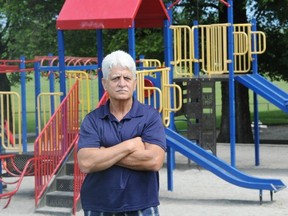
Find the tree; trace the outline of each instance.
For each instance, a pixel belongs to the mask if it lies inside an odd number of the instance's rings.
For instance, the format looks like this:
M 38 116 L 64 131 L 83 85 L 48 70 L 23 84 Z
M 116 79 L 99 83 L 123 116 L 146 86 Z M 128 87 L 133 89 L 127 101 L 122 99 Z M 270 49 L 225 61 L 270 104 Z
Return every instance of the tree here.
M 15 0 L 0 0 L 0 57 L 7 59 L 19 59 L 19 55 L 24 55 L 28 59 L 51 53 L 58 55 L 57 41 L 56 20 L 65 0 L 53 1 L 55 0 L 45 0 L 41 1 L 33 0 L 25 0 L 21 1 Z M 257 0 L 234 1 L 234 19 L 235 23 L 243 23 L 250 22 L 252 17 L 257 19 L 258 26 L 258 30 L 265 32 L 267 36 L 267 49 L 265 53 L 259 56 L 259 72 L 273 79 L 283 79 L 288 81 L 288 65 L 287 61 L 288 49 L 288 19 L 286 9 L 288 4 L 288 0 L 279 1 L 276 5 L 274 0 Z M 173 24 L 177 24 L 192 25 L 193 20 L 197 20 L 201 24 L 210 24 L 222 22 L 227 22 L 225 6 L 217 0 L 197 0 L 193 1 L 185 0 L 181 0 L 173 9 Z M 96 36 L 95 31 L 89 30 L 85 31 L 65 31 L 65 42 L 66 55 L 77 56 L 96 56 Z M 137 53 L 141 53 L 149 58 L 157 58 L 162 60 L 163 56 L 163 35 L 161 29 L 136 29 L 136 47 Z M 236 101 L 237 117 L 237 141 L 246 142 L 251 142 L 251 137 L 249 125 L 250 117 L 248 103 L 248 90 L 237 84 L 236 91 L 236 98 L 242 101 Z M 128 50 L 127 40 L 127 30 L 104 30 L 104 50 L 108 52 L 117 49 L 123 49 Z M 229 126 L 227 122 L 229 116 L 227 111 L 223 110 L 222 117 L 222 124 L 219 139 L 229 141 Z M 228 109 L 227 100 L 227 96 L 223 95 L 222 106 Z M 222 92 L 229 92 L 225 83 L 222 87 Z M 240 125 L 240 120 L 246 122 Z M 169 3 L 169 0 L 165 0 L 164 3 Z M 249 14 L 248 18 L 245 14 Z
M 254 17 L 257 21 L 258 26 L 258 30 L 265 32 L 267 39 L 267 47 L 266 51 L 263 55 L 259 56 L 259 70 L 263 75 L 267 76 L 273 80 L 283 80 L 288 81 L 288 64 L 287 60 L 288 54 L 288 15 L 287 17 L 288 0 L 277 1 L 277 5 L 274 0 L 263 0 L 261 1 L 249 0 L 248 3 L 251 7 L 252 12 L 251 17 Z

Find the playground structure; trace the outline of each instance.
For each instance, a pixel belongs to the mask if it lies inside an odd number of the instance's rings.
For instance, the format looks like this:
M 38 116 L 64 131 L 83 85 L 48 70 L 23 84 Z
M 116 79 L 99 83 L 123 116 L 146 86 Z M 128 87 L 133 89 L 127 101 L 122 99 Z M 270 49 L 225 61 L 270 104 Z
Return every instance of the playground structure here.
M 39 212 L 49 211 L 46 206 L 57 207 L 55 203 L 61 203 L 64 211 L 71 214 L 71 206 L 74 214 L 78 208 L 79 192 L 84 176 L 78 169 L 75 149 L 77 144 L 79 127 L 81 120 L 89 110 L 91 106 L 89 101 L 82 101 L 89 93 L 87 81 L 90 76 L 95 76 L 101 81 L 101 64 L 104 54 L 102 45 L 103 41 L 102 29 L 119 28 L 127 28 L 129 39 L 129 51 L 136 61 L 135 44 L 135 27 L 149 28 L 154 27 L 163 27 L 165 42 L 165 67 L 156 60 L 141 58 L 137 61 L 137 98 L 142 102 L 152 105 L 161 112 L 163 123 L 166 127 L 167 145 L 168 189 L 173 190 L 174 153 L 177 151 L 227 181 L 235 185 L 260 191 L 260 201 L 262 201 L 262 190 L 270 190 L 272 199 L 272 192 L 276 192 L 286 187 L 279 179 L 257 179 L 246 175 L 235 169 L 235 140 L 234 78 L 258 94 L 264 97 L 287 112 L 287 93 L 281 94 L 280 99 L 276 101 L 275 96 L 281 91 L 257 74 L 257 55 L 265 51 L 265 34 L 255 31 L 255 24 L 233 25 L 232 13 L 233 1 L 229 1 L 229 20 L 228 24 L 202 26 L 195 23 L 193 27 L 183 26 L 171 26 L 171 10 L 167 10 L 160 0 L 134 1 L 125 0 L 117 5 L 115 1 L 107 0 L 106 2 L 100 1 L 88 1 L 84 4 L 80 1 L 66 1 L 57 21 L 59 52 L 59 57 L 44 57 L 33 60 L 33 68 L 26 68 L 23 60 L 18 68 L 13 65 L 12 71 L 35 71 L 35 89 L 37 101 L 35 102 L 37 113 L 36 117 L 37 138 L 34 145 L 34 150 L 23 170 L 18 173 L 22 179 L 27 174 L 35 176 L 35 204 Z M 198 147 L 203 141 L 202 137 L 209 136 L 213 137 L 213 124 L 211 130 L 189 140 L 175 132 L 174 113 L 182 109 L 192 111 L 196 109 L 195 113 L 188 113 L 194 129 L 200 125 L 203 130 L 205 119 L 213 120 L 215 113 L 213 109 L 213 83 L 220 77 L 224 78 L 227 73 L 230 89 L 230 110 L 233 114 L 230 120 L 231 130 L 231 165 L 226 164 L 209 152 Z M 98 56 L 97 60 L 85 59 L 81 65 L 79 59 L 65 57 L 64 36 L 64 30 L 89 29 L 96 29 L 97 34 Z M 47 71 L 52 86 L 49 93 L 40 93 L 40 77 L 41 71 Z M 196 104 L 189 96 L 189 92 L 193 92 L 194 83 L 201 83 L 196 99 L 200 103 Z M 108 97 L 98 84 L 98 105 L 103 104 Z M 182 91 L 180 87 L 172 82 L 181 83 L 188 83 L 187 98 L 182 97 Z M 41 117 L 41 111 L 46 97 L 50 108 L 47 116 Z M 2 163 L 13 163 L 14 154 L 2 155 Z M 23 147 L 18 147 L 19 151 L 27 152 L 27 144 L 24 130 L 22 138 Z M 111 11 L 104 16 L 95 5 L 103 5 Z M 53 89 L 55 74 L 60 80 L 59 93 Z M 263 82 L 268 82 L 271 86 L 272 92 L 261 91 Z M 4 143 L 4 147 L 11 151 L 19 144 L 8 141 L 8 145 Z M 255 146 L 259 149 L 259 139 L 256 124 L 255 129 Z M 130 5 L 114 16 L 113 11 L 124 5 Z M 62 190 L 70 192 L 58 199 L 55 194 Z M 90 21 L 86 15 L 91 9 L 96 18 Z M 202 81 L 208 82 L 209 94 L 203 93 L 203 89 L 207 89 L 207 84 Z M 61 105 L 55 105 L 55 96 L 60 99 Z M 77 15 L 73 12 L 76 8 L 84 12 Z M 90 75 L 83 71 L 92 70 L 97 74 Z M 4 62 L 5 72 L 9 72 L 8 65 Z M 12 198 L 11 194 L 5 194 L 0 197 Z M 135 8 L 139 8 L 136 14 L 131 13 Z M 246 75 L 252 68 L 253 74 Z M 43 66 L 43 62 L 48 62 L 48 66 Z M 214 142 L 212 137 L 207 143 Z M 25 105 L 21 111 L 25 114 Z M 26 121 L 22 115 L 22 123 Z M 19 131 L 26 128 L 20 126 Z M 199 72 L 201 67 L 204 75 Z M 201 53 L 196 47 L 201 47 Z M 114 17 L 105 17 L 109 14 Z M 20 74 L 25 77 L 25 72 Z M 204 95 L 208 96 L 199 100 Z M 172 37 L 174 46 L 172 49 Z M 71 84 L 66 85 L 67 81 Z

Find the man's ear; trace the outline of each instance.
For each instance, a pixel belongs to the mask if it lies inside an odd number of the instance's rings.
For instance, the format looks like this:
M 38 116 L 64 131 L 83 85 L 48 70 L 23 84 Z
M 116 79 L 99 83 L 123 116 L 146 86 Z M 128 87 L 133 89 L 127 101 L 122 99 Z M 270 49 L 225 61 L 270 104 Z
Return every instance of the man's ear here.
M 137 86 L 137 79 L 135 79 L 134 92 L 136 90 Z
M 106 81 L 103 77 L 102 79 L 101 82 L 102 80 L 102 85 L 105 91 L 106 89 Z

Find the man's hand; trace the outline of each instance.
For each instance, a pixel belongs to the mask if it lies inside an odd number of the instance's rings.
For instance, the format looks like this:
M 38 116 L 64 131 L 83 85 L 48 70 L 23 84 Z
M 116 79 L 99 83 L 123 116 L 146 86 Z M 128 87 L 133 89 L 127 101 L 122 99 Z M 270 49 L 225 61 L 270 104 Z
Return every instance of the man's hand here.
M 140 148 L 122 159 L 117 163 L 117 165 L 136 170 L 147 171 L 156 171 L 160 170 L 163 165 L 164 160 L 165 156 L 165 152 L 160 146 L 153 144 L 145 143 L 145 148 L 143 149 Z

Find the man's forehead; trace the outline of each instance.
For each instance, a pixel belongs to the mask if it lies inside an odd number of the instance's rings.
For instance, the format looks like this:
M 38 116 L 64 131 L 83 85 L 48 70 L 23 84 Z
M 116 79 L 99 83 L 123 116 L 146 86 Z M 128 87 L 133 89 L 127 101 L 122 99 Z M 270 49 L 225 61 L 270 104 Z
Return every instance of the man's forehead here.
M 126 69 L 119 69 L 115 70 L 112 70 L 110 74 L 111 77 L 120 76 L 133 76 L 132 72 Z

